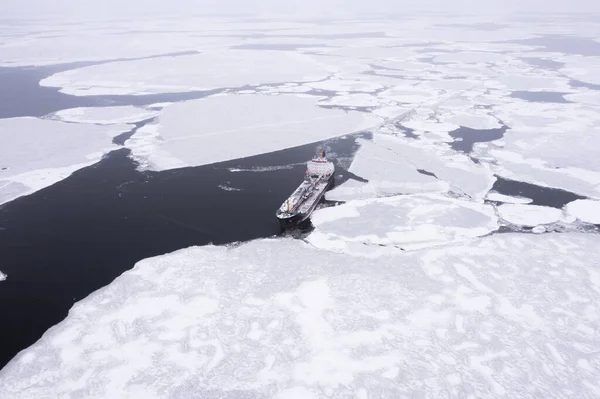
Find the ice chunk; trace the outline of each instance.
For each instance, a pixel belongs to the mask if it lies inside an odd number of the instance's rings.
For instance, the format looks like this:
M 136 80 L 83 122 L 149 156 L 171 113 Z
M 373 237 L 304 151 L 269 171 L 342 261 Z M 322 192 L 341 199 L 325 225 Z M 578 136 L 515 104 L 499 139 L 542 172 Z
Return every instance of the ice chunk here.
M 576 200 L 566 205 L 566 211 L 570 214 L 576 217 L 580 220 L 584 222 L 595 224 L 600 224 L 600 201 L 596 200 Z
M 597 344 L 600 279 L 594 265 L 600 264 L 600 236 L 579 234 L 530 235 L 503 234 L 436 249 L 389 254 L 368 260 L 346 254 L 317 250 L 300 240 L 284 239 L 259 240 L 235 247 L 194 247 L 139 262 L 136 267 L 73 306 L 65 320 L 50 330 L 35 344 L 15 357 L 0 373 L 0 399 L 79 397 L 111 398 L 204 397 L 347 398 L 350 394 L 362 398 L 373 392 L 386 398 L 447 395 L 448 389 L 470 392 L 474 397 L 521 396 L 526 381 L 529 395 L 546 398 L 550 389 L 555 392 L 577 391 L 576 397 L 593 397 L 599 386 L 595 378 L 600 368 L 589 356 Z M 460 363 L 460 377 L 454 376 Z
M 515 225 L 529 226 L 533 227 L 542 224 L 548 224 L 557 222 L 563 219 L 563 212 L 558 209 L 548 207 L 532 205 L 514 204 L 503 204 L 498 207 L 498 212 L 501 218 Z
M 150 111 L 140 108 L 132 106 L 117 106 L 115 107 L 101 107 L 77 108 L 62 110 L 54 114 L 54 117 L 66 122 L 89 123 L 104 125 L 108 124 L 133 123 L 152 118 L 159 114 L 155 111 Z
M 2 281 L 6 280 L 7 277 L 8 276 L 0 271 L 0 281 Z
M 326 68 L 309 57 L 298 53 L 278 51 L 224 50 L 177 57 L 163 57 L 131 61 L 114 62 L 61 72 L 41 81 L 41 86 L 60 87 L 63 93 L 82 96 L 91 95 L 138 95 L 142 94 L 184 92 L 270 83 L 277 83 L 295 81 L 308 81 L 326 78 L 329 73 Z
M 500 194 L 496 192 L 491 192 L 486 195 L 486 199 L 490 201 L 493 201 L 506 203 L 523 204 L 527 204 L 532 202 L 532 199 L 523 197 L 514 197 L 501 194 Z
M 142 164 L 153 170 L 161 170 L 176 167 L 202 165 L 274 151 L 322 140 L 362 130 L 378 124 L 381 118 L 364 113 L 325 109 L 317 106 L 317 99 L 282 95 L 278 96 L 255 95 L 249 96 L 228 95 L 208 98 L 174 104 L 164 110 L 157 125 L 147 125 L 139 130 L 125 143 L 132 151 L 134 158 Z
M 118 147 L 112 143 L 112 138 L 119 134 L 131 130 L 133 126 L 121 124 L 106 126 L 66 123 L 59 121 L 30 118 L 13 118 L 9 119 L 0 119 L 0 135 L 2 142 L 0 149 L 0 204 L 10 201 L 18 197 L 39 190 L 65 178 L 75 171 L 99 161 L 104 153 Z

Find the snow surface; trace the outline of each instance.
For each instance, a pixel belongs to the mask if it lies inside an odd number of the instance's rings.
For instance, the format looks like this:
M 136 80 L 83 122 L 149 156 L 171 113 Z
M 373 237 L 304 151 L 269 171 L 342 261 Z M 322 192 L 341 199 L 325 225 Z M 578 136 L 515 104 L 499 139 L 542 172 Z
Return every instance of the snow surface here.
M 58 119 L 67 122 L 88 123 L 104 125 L 107 124 L 133 123 L 152 118 L 158 115 L 158 112 L 145 110 L 145 109 L 132 106 L 116 106 L 114 107 L 87 107 L 68 109 L 56 112 L 53 116 Z
M 548 224 L 560 221 L 564 216 L 562 211 L 558 209 L 542 206 L 518 204 L 504 204 L 497 207 L 500 218 L 516 225 L 529 226 L 531 227 L 543 224 Z
M 599 236 L 579 234 L 535 235 L 501 234 L 462 245 L 398 254 L 384 254 L 372 260 L 319 250 L 296 239 L 257 240 L 237 247 L 194 247 L 139 262 L 135 268 L 73 306 L 66 320 L 49 330 L 35 345 L 17 355 L 0 373 L 1 399 L 76 397 L 98 398 L 221 397 L 229 398 L 394 397 L 459 397 L 468 391 L 473 397 L 522 397 L 524 392 L 534 397 L 595 397 L 600 388 L 597 333 L 600 326 L 600 304 Z
M 124 144 L 131 149 L 133 157 L 146 169 L 161 170 L 177 167 L 202 165 L 250 156 L 315 142 L 365 129 L 379 124 L 381 119 L 370 114 L 326 109 L 317 106 L 317 97 L 304 98 L 288 95 L 272 96 L 260 95 L 248 96 L 229 95 L 211 97 L 171 105 L 162 112 L 157 125 L 147 125 L 141 128 Z
M 59 121 L 28 118 L 0 119 L 0 138 L 2 142 L 0 149 L 0 205 L 21 196 L 29 194 L 51 185 L 69 176 L 74 171 L 98 162 L 105 153 L 116 148 L 111 139 L 119 134 L 131 130 L 134 126 L 121 124 L 106 126 L 66 123 Z
M 222 50 L 175 57 L 162 57 L 130 61 L 113 62 L 61 72 L 41 81 L 41 86 L 60 87 L 62 92 L 78 96 L 101 95 L 133 95 L 195 91 L 294 81 L 306 81 L 322 79 L 329 75 L 328 69 L 309 57 L 298 53 L 278 51 Z
M 579 219 L 584 222 L 595 224 L 600 224 L 600 201 L 594 200 L 576 200 L 566 205 L 566 211 L 573 216 L 577 217 Z

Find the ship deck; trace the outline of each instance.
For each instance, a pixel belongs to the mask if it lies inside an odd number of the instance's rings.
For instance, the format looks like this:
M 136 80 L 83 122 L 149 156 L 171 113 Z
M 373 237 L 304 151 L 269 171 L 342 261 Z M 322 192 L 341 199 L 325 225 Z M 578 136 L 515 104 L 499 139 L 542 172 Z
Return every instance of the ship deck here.
M 323 178 L 310 178 L 303 181 L 302 183 L 281 206 L 278 212 L 278 216 L 283 217 L 289 217 L 299 213 L 306 213 L 311 211 L 311 209 L 320 198 L 322 194 L 327 188 L 329 184 L 329 178 L 321 177 Z M 290 211 L 287 211 L 287 203 L 288 199 L 290 203 L 289 205 Z

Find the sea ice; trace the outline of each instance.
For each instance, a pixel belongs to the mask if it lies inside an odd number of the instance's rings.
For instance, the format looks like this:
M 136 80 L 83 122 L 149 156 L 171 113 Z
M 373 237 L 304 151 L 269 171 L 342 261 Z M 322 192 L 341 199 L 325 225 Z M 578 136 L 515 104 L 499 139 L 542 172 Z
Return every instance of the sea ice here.
M 197 91 L 224 88 L 240 87 L 272 83 L 319 80 L 329 76 L 327 67 L 317 62 L 312 58 L 298 53 L 280 51 L 222 50 L 175 57 L 162 57 L 131 61 L 113 62 L 66 71 L 51 76 L 39 82 L 42 86 L 59 87 L 62 92 L 78 96 L 95 95 L 133 95 Z
M 334 79 L 330 79 L 318 82 L 305 83 L 305 85 L 315 89 L 325 90 L 339 92 L 374 92 L 384 87 L 378 83 L 353 79 L 336 78 Z
M 337 95 L 331 98 L 319 101 L 319 105 L 329 106 L 352 107 L 376 107 L 380 105 L 380 103 L 376 97 L 372 95 L 363 93 L 356 94 Z
M 270 96 L 264 95 L 241 96 L 237 95 L 224 95 L 173 104 L 163 111 L 157 125 L 147 125 L 141 128 L 124 144 L 131 149 L 133 157 L 144 167 L 154 170 L 161 170 L 186 166 L 196 166 L 245 157 L 310 143 L 366 129 L 380 123 L 381 119 L 373 115 L 360 112 L 348 112 L 317 107 L 318 98 L 313 97 L 305 98 L 289 95 Z
M 93 27 L 87 26 L 72 27 L 65 24 L 48 28 L 56 31 L 60 30 L 64 34 L 44 35 L 28 35 L 20 37 L 12 35 L 9 45 L 0 45 L 0 65 L 12 67 L 17 66 L 37 66 L 78 62 L 85 62 L 147 57 L 165 54 L 172 54 L 184 52 L 192 52 L 213 47 L 223 47 L 239 43 L 241 39 L 210 37 L 198 37 L 189 33 L 165 32 L 132 31 L 135 27 L 124 30 L 117 34 L 107 31 L 106 25 Z
M 566 205 L 566 211 L 570 214 L 576 217 L 580 220 L 584 222 L 595 224 L 600 224 L 600 201 L 594 200 L 576 200 Z
M 500 217 L 512 224 L 532 227 L 543 224 L 548 224 L 560 221 L 564 216 L 562 211 L 558 209 L 542 206 L 519 204 L 504 204 L 497 207 Z
M 56 112 L 53 116 L 65 122 L 89 123 L 102 125 L 111 124 L 122 124 L 133 123 L 152 118 L 158 115 L 158 112 L 132 106 L 116 106 L 114 107 L 87 107 L 68 109 Z
M 0 204 L 10 201 L 20 196 L 29 194 L 53 184 L 67 177 L 75 171 L 99 161 L 105 153 L 118 147 L 112 143 L 112 138 L 119 134 L 131 130 L 132 126 L 123 124 L 104 126 L 85 124 L 77 124 L 26 117 L 22 118 L 0 119 L 0 135 L 2 142 L 0 149 Z
M 236 247 L 194 247 L 139 262 L 136 267 L 74 305 L 66 319 L 46 332 L 39 341 L 16 356 L 0 373 L 0 399 L 52 399 L 60 397 L 118 398 L 199 397 L 251 398 L 370 397 L 458 397 L 466 391 L 475 397 L 521 397 L 524 390 L 533 397 L 594 397 L 600 386 L 596 377 L 600 372 L 600 365 L 591 355 L 600 349 L 596 332 L 600 327 L 600 274 L 594 266 L 600 263 L 598 235 L 572 234 L 537 235 L 501 234 L 463 244 L 422 251 L 388 254 L 370 259 L 315 249 L 300 240 L 282 239 L 258 240 Z
M 6 280 L 7 277 L 6 274 L 5 274 L 0 271 L 0 281 L 2 281 Z
M 493 206 L 435 195 L 406 195 L 393 197 L 351 201 L 333 208 L 324 208 L 314 213 L 312 220 L 315 230 L 308 238 L 309 242 L 320 248 L 351 253 L 356 244 L 372 247 L 376 250 L 380 247 L 400 248 L 404 250 L 416 249 L 447 244 L 485 235 L 497 230 L 497 219 Z
M 356 154 L 349 171 L 362 178 L 367 179 L 369 183 L 357 183 L 352 180 L 336 188 L 326 195 L 328 199 L 345 200 L 356 198 L 368 198 L 405 193 L 442 192 L 451 191 L 477 199 L 482 199 L 495 183 L 495 177 L 490 170 L 475 164 L 462 154 L 458 154 L 445 146 L 441 147 L 435 143 L 429 143 L 424 140 L 408 140 L 376 131 L 371 142 L 365 141 Z
M 486 200 L 506 203 L 521 204 L 527 204 L 532 202 L 532 199 L 523 197 L 514 197 L 501 194 L 494 192 L 489 192 L 486 196 Z

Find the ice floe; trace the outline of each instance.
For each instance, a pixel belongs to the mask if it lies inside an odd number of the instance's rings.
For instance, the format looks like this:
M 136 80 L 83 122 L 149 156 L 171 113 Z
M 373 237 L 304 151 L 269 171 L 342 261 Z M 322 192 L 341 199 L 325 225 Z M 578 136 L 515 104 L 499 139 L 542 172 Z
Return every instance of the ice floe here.
M 19 354 L 0 373 L 1 399 L 76 397 L 237 397 L 316 398 L 449 396 L 458 397 L 468 391 L 475 397 L 520 397 L 524 391 L 535 397 L 570 396 L 593 397 L 600 387 L 597 378 L 600 366 L 591 354 L 598 350 L 600 287 L 598 236 L 579 234 L 536 235 L 501 234 L 462 245 L 390 255 L 369 259 L 313 249 L 310 245 L 293 239 L 259 240 L 235 247 L 194 247 L 139 262 L 135 268 L 73 306 L 67 318 L 44 334 L 38 342 Z
M 224 47 L 228 45 L 239 43 L 240 39 L 211 37 L 200 37 L 184 32 L 139 32 L 131 31 L 131 27 L 118 33 L 107 32 L 105 27 L 91 27 L 87 26 L 78 28 L 62 25 L 53 28 L 62 30 L 64 34 L 52 35 L 28 35 L 24 37 L 12 37 L 9 45 L 0 45 L 0 66 L 36 66 L 56 64 L 138 58 L 185 52 L 191 52 L 214 47 Z
M 309 235 L 308 241 L 319 248 L 349 253 L 353 253 L 358 247 L 357 255 L 380 253 L 382 247 L 389 249 L 411 250 L 463 241 L 471 238 L 483 236 L 497 229 L 497 219 L 493 206 L 430 194 L 428 195 L 411 195 L 351 201 L 333 208 L 326 208 L 316 211 L 312 219 L 315 231 Z
M 373 136 L 372 141 L 363 141 L 362 146 L 356 154 L 349 171 L 369 182 L 348 181 L 327 194 L 327 198 L 338 200 L 360 199 L 401 194 L 450 191 L 476 199 L 483 199 L 496 180 L 491 170 L 483 166 L 475 164 L 467 157 L 448 148 L 425 142 L 414 143 L 415 140 L 408 140 L 379 132 Z
M 527 204 L 532 202 L 532 199 L 523 197 L 514 197 L 501 194 L 494 192 L 490 192 L 486 195 L 486 199 L 490 201 L 518 204 Z
M 5 274 L 0 271 L 0 282 L 6 280 L 7 277 L 6 274 Z
M 498 213 L 501 218 L 512 224 L 532 227 L 543 224 L 549 224 L 561 221 L 564 217 L 562 210 L 543 206 L 519 204 L 504 204 L 497 207 Z
M 124 132 L 131 130 L 134 126 L 121 124 L 105 126 L 68 123 L 59 121 L 30 118 L 13 118 L 11 119 L 0 119 L 0 135 L 2 142 L 0 149 L 0 204 L 10 201 L 20 196 L 28 194 L 51 185 L 67 177 L 75 171 L 99 161 L 106 152 L 118 147 L 112 143 L 112 138 Z
M 318 82 L 305 83 L 305 85 L 315 89 L 339 92 L 374 92 L 384 87 L 384 86 L 379 83 L 355 79 L 350 79 L 336 78 L 334 79 L 330 79 Z
M 320 105 L 328 106 L 349 107 L 375 107 L 380 105 L 380 103 L 376 97 L 369 94 L 360 93 L 356 94 L 347 94 L 337 95 L 331 98 L 319 101 Z
M 284 95 L 275 96 L 257 95 L 249 96 L 225 95 L 174 104 L 165 109 L 160 116 L 157 124 L 143 126 L 124 144 L 131 149 L 133 157 L 145 168 L 160 170 L 186 166 L 195 166 L 250 156 L 323 140 L 372 127 L 380 123 L 381 118 L 365 113 L 326 109 L 317 106 L 318 97 L 302 98 Z
M 571 215 L 584 222 L 595 224 L 600 224 L 600 201 L 594 200 L 576 200 L 566 205 L 566 211 Z
M 53 116 L 58 119 L 67 122 L 88 123 L 105 125 L 110 124 L 133 123 L 152 118 L 158 115 L 158 112 L 132 106 L 117 106 L 115 107 L 91 107 L 67 109 L 56 112 Z
M 225 50 L 175 57 L 162 57 L 131 61 L 113 62 L 66 71 L 51 76 L 39 82 L 42 86 L 59 87 L 62 92 L 78 96 L 95 95 L 137 95 L 155 93 L 167 93 L 196 91 L 295 81 L 309 81 L 322 79 L 330 75 L 327 67 L 317 62 L 312 58 L 298 53 L 277 51 Z

